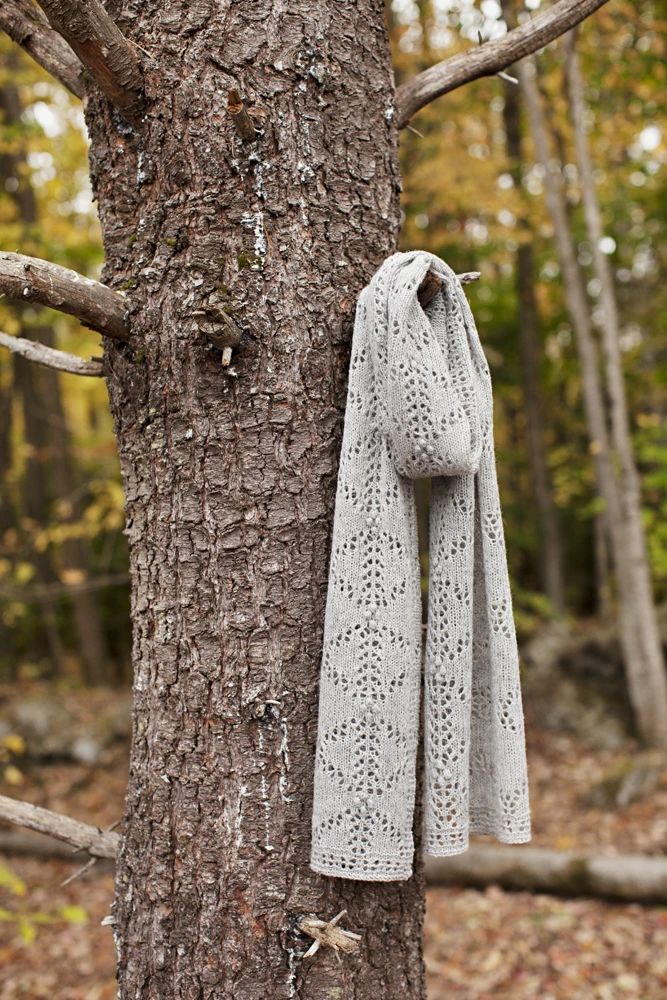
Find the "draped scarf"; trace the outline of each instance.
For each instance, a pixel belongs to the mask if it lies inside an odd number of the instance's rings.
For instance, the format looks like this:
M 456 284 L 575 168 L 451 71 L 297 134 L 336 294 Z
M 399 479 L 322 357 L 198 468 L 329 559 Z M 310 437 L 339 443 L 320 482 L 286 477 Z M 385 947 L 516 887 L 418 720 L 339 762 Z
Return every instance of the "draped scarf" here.
M 414 851 L 413 823 L 421 713 L 424 745 L 423 850 L 441 857 L 466 851 L 470 832 L 489 834 L 508 844 L 530 840 L 530 817 L 518 656 L 495 466 L 491 378 L 462 284 L 447 264 L 427 252 L 409 252 L 388 257 L 361 294 L 357 305 L 336 500 L 321 667 L 310 867 L 323 874 L 359 880 L 402 880 L 411 877 Z M 422 656 L 421 587 L 414 480 L 431 477 L 428 612 L 425 652 Z M 440 291 L 424 310 L 417 291 L 429 270 L 441 279 Z

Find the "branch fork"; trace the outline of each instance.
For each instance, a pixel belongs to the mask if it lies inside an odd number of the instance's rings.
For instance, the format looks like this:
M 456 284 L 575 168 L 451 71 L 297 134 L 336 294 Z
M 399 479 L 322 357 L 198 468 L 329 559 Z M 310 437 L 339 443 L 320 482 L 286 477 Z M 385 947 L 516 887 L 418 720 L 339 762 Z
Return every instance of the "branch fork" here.
M 416 112 L 439 97 L 473 80 L 502 73 L 514 63 L 537 51 L 578 24 L 604 4 L 608 0 L 558 0 L 504 36 L 437 63 L 403 83 L 396 91 L 396 118 L 399 129 L 405 127 Z

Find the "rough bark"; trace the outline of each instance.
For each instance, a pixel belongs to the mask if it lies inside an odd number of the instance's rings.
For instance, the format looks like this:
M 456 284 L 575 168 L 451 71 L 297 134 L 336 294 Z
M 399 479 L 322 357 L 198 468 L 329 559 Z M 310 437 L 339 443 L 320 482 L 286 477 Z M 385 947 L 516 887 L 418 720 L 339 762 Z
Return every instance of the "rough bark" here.
M 473 80 L 499 73 L 514 63 L 537 51 L 578 24 L 604 4 L 607 0 L 560 0 L 499 39 L 484 44 L 436 64 L 423 71 L 401 85 L 396 91 L 396 116 L 399 127 L 404 127 L 416 112 L 439 97 Z
M 643 626 L 647 618 L 645 587 L 640 586 L 632 547 L 629 543 L 626 518 L 613 459 L 604 395 L 599 369 L 598 347 L 593 332 L 588 301 L 569 224 L 559 168 L 551 156 L 533 63 L 524 62 L 518 68 L 529 117 L 537 158 L 544 168 L 545 199 L 552 220 L 562 276 L 566 303 L 574 331 L 581 367 L 582 387 L 598 493 L 604 501 L 606 522 L 609 529 L 619 606 L 620 630 L 629 691 L 639 731 L 648 744 L 667 745 L 667 680 L 661 664 L 656 660 L 652 637 Z
M 138 57 L 138 51 L 129 44 L 117 27 L 100 0 L 39 0 L 39 4 L 53 29 L 66 41 L 110 102 L 117 108 L 128 122 L 139 122 L 144 108 L 143 77 Z
M 93 180 L 99 203 L 107 261 L 104 278 L 114 287 L 131 286 L 132 344 L 106 344 L 106 367 L 125 487 L 133 596 L 135 700 L 130 775 L 114 912 L 122 998 L 280 998 L 416 1000 L 423 996 L 421 951 L 422 883 L 359 884 L 315 876 L 308 868 L 313 750 L 328 553 L 353 308 L 360 287 L 397 243 L 399 186 L 389 53 L 381 0 L 298 2 L 284 8 L 266 0 L 221 7 L 173 1 L 132 6 L 122 30 L 160 58 L 160 78 L 149 79 L 149 113 L 140 133 L 120 126 L 102 102 L 91 98 L 88 112 Z M 328 920 L 345 907 L 347 928 L 362 935 L 360 952 L 337 960 L 328 948 L 303 963 L 300 957 L 312 943 L 294 929 L 304 912 Z M 232 88 L 262 113 L 262 134 L 255 143 L 242 143 L 225 108 Z M 226 310 L 243 332 L 230 369 L 221 370 L 221 352 L 208 341 Z
M 563 612 L 565 608 L 562 549 L 557 513 L 554 505 L 550 470 L 548 464 L 543 410 L 540 387 L 540 354 L 539 319 L 535 294 L 536 281 L 532 241 L 533 235 L 525 217 L 518 221 L 521 241 L 516 252 L 516 285 L 518 309 L 517 313 L 527 448 L 531 472 L 533 491 L 538 518 L 540 542 L 540 577 L 543 590 L 556 611 Z M 523 188 L 523 160 L 519 90 L 514 84 L 506 83 L 504 90 L 504 107 L 503 112 L 507 153 L 515 186 L 521 192 Z M 505 20 L 513 24 L 512 3 L 504 0 L 502 7 Z

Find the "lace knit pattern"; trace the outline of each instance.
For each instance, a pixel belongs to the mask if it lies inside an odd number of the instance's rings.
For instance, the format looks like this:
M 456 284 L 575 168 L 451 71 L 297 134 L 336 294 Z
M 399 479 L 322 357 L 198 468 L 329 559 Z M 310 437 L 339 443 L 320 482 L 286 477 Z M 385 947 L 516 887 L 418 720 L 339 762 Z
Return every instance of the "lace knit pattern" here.
M 453 271 L 439 259 L 425 252 L 398 253 L 387 259 L 360 297 L 356 313 L 344 433 L 338 481 L 321 674 L 310 866 L 319 873 L 359 880 L 404 880 L 412 875 L 414 802 L 422 677 L 420 573 L 413 480 L 432 476 L 429 607 L 423 683 L 425 756 L 424 851 L 438 856 L 465 852 L 470 832 L 488 833 L 509 844 L 530 840 L 530 816 L 518 660 L 495 466 L 490 375 L 467 300 Z M 443 288 L 424 312 L 417 298 L 418 288 L 429 269 L 443 277 Z

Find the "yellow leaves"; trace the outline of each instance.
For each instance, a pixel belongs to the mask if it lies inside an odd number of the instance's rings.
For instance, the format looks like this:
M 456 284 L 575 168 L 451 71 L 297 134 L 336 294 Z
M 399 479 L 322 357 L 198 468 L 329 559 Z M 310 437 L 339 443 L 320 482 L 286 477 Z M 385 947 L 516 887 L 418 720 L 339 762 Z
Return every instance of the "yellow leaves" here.
M 9 764 L 3 770 L 3 777 L 5 782 L 12 786 L 19 786 L 23 783 L 24 779 L 23 775 L 20 770 L 13 765 Z
M 21 734 L 11 732 L 4 735 L 0 740 L 0 765 L 2 765 L 2 776 L 5 782 L 12 786 L 18 786 L 23 783 L 24 777 L 22 773 L 13 761 L 13 757 L 22 755 L 27 747 Z
M 28 583 L 33 577 L 35 572 L 35 568 L 31 563 L 25 562 L 19 562 L 16 566 L 14 572 L 14 579 L 19 586 Z
M 87 575 L 81 568 L 63 568 L 59 575 L 62 582 L 69 586 L 75 586 L 82 583 L 87 579 Z
M 54 515 L 60 520 L 70 520 L 74 514 L 74 508 L 70 499 L 58 499 L 54 505 Z
M 662 416 L 659 412 L 649 413 L 645 413 L 641 412 L 636 414 L 635 418 L 637 425 L 641 428 L 658 428 L 662 426 L 664 421 Z
M 89 915 L 85 908 L 76 904 L 65 904 L 50 912 L 38 910 L 0 908 L 0 922 L 15 924 L 22 941 L 27 945 L 33 944 L 36 939 L 39 927 L 64 923 L 75 926 L 82 926 L 88 923 Z M 0 890 L 5 890 L 13 896 L 23 900 L 27 896 L 28 888 L 24 881 L 5 865 L 0 865 Z
M 77 925 L 85 925 L 88 921 L 88 914 L 84 907 L 76 905 L 67 905 L 60 908 L 60 914 L 67 923 Z
M 11 732 L 4 736 L 0 742 L 0 745 L 14 755 L 20 755 L 24 753 L 26 748 L 25 740 L 20 734 Z
M 6 889 L 13 895 L 22 897 L 26 895 L 27 888 L 23 880 L 12 872 L 7 866 L 0 864 L 0 888 Z

